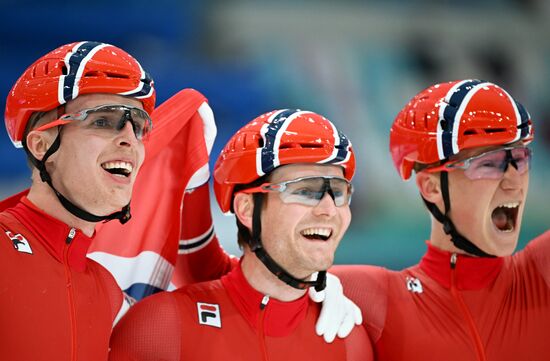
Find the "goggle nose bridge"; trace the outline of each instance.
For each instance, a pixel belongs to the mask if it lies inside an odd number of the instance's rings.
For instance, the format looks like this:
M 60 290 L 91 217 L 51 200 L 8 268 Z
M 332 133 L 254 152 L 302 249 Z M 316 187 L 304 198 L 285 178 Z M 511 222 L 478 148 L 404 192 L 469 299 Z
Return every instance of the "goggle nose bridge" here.
M 512 155 L 512 151 L 511 149 L 507 149 L 506 152 L 506 157 L 504 163 L 503 172 L 505 172 L 508 170 L 508 166 L 511 164 L 517 171 L 518 169 L 518 165 L 516 160 Z
M 331 186 L 330 185 L 330 179 L 326 178 L 323 178 L 323 186 L 321 189 L 322 194 L 320 198 L 320 200 L 322 200 L 327 192 L 332 199 L 334 203 L 335 201 L 335 197 L 334 192 Z

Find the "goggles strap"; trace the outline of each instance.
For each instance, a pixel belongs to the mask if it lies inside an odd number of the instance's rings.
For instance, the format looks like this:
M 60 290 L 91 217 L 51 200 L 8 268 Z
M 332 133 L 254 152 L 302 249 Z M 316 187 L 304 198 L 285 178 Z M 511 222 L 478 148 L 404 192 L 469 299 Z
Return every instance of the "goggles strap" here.
M 451 236 L 452 243 L 458 248 L 468 253 L 476 256 L 493 258 L 494 256 L 485 252 L 479 248 L 473 243 L 457 231 L 454 224 L 448 215 L 451 208 L 448 184 L 448 172 L 440 172 L 442 196 L 444 201 L 445 213 L 443 214 L 434 203 L 427 201 L 423 196 L 422 198 L 426 206 L 430 212 L 443 226 L 444 231 L 446 234 Z
M 58 199 L 65 209 L 75 216 L 83 220 L 90 222 L 94 222 L 109 221 L 114 219 L 118 219 L 122 225 L 131 219 L 130 208 L 130 203 L 129 203 L 119 211 L 106 216 L 98 216 L 88 212 L 81 208 L 80 208 L 70 201 L 54 188 L 51 177 L 46 168 L 46 162 L 49 157 L 58 150 L 60 145 L 63 126 L 59 126 L 58 135 L 52 144 L 48 149 L 41 160 L 38 160 L 28 149 L 25 138 L 23 141 L 23 147 L 29 158 L 39 171 L 40 175 L 42 181 L 47 183 L 51 187 Z
M 314 287 L 317 292 L 322 291 L 326 286 L 326 271 L 319 271 L 316 281 L 309 281 L 296 278 L 289 273 L 283 268 L 266 252 L 261 243 L 261 218 L 260 218 L 263 199 L 263 194 L 259 193 L 254 193 L 253 196 L 254 205 L 253 214 L 252 231 L 250 245 L 251 249 L 259 260 L 264 264 L 267 269 L 279 279 L 290 286 L 297 289 L 305 289 L 309 287 Z

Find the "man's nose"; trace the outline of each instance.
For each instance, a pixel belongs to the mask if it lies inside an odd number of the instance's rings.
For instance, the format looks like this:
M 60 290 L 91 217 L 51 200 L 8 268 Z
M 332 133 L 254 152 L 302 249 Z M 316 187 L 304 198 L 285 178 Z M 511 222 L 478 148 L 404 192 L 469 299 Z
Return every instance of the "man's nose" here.
M 334 195 L 330 189 L 330 187 L 324 194 L 320 201 L 319 202 L 314 208 L 314 210 L 315 214 L 320 215 L 326 215 L 331 216 L 335 215 L 337 210 L 335 209 L 337 208 L 335 204 Z
M 118 131 L 117 136 L 120 145 L 131 145 L 135 144 L 139 141 L 138 140 L 135 134 L 132 122 L 133 121 L 127 120 L 122 128 Z

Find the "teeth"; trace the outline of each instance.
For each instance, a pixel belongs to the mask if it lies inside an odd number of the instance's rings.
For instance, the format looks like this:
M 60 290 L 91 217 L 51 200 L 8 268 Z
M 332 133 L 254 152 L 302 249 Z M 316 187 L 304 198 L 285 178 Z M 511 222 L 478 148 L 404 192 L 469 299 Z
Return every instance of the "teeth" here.
M 133 165 L 131 163 L 120 161 L 117 161 L 113 162 L 107 162 L 102 164 L 103 169 L 122 169 L 126 171 L 127 173 L 131 173 L 133 169 Z
M 499 207 L 510 208 L 517 208 L 519 206 L 519 202 L 513 202 L 509 203 L 506 203 L 499 206 Z
M 331 234 L 331 230 L 327 228 L 309 228 L 302 231 L 301 232 L 302 235 L 307 235 L 311 236 L 312 235 L 317 235 L 325 237 L 329 237 Z

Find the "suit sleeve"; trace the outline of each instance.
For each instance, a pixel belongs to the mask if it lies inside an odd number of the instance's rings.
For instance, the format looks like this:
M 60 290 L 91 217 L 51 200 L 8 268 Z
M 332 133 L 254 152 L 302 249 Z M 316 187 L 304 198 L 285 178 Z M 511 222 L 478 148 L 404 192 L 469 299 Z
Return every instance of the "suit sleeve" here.
M 377 342 L 381 335 L 383 330 L 386 317 L 388 294 L 387 270 L 380 267 L 364 265 L 339 265 L 331 268 L 329 271 L 339 277 L 344 289 L 345 295 L 353 301 L 361 310 L 363 317 L 363 324 L 373 344 Z
M 163 292 L 148 297 L 139 302 L 128 311 L 116 325 L 111 335 L 109 361 L 142 361 L 165 360 L 179 360 L 181 347 L 182 333 L 181 319 L 175 297 L 169 292 Z
M 208 182 L 196 188 L 186 192 L 182 209 L 181 218 L 182 227 L 177 260 L 172 282 L 177 288 L 188 284 L 217 279 L 227 273 L 238 263 L 238 259 L 227 254 L 220 244 L 215 233 L 211 214 L 209 190 Z

